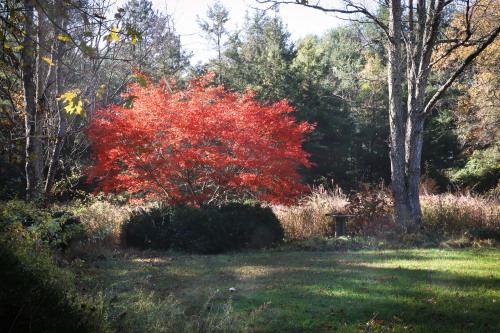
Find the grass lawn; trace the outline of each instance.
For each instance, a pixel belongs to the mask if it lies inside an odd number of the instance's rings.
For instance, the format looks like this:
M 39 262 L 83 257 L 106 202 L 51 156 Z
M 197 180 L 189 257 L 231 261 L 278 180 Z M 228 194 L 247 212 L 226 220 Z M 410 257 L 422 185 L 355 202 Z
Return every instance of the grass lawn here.
M 98 304 L 103 315 L 114 329 L 121 332 L 204 331 L 301 332 L 500 332 L 500 251 L 493 249 L 468 249 L 462 250 L 421 249 L 411 250 L 343 252 L 304 252 L 280 250 L 207 256 L 189 255 L 172 253 L 123 251 L 106 258 L 73 262 L 72 269 L 76 273 L 78 286 Z

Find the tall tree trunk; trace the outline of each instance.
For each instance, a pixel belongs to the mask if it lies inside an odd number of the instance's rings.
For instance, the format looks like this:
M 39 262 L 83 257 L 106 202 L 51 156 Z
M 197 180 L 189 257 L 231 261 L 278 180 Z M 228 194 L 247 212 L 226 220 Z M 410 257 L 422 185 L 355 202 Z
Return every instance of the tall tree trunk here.
M 36 95 L 36 50 L 37 50 L 35 29 L 34 28 L 34 7 L 32 1 L 24 0 L 26 31 L 22 43 L 23 47 L 21 53 L 23 90 L 24 98 L 25 120 L 25 133 L 26 137 L 25 158 L 26 190 L 26 199 L 30 200 L 36 197 L 42 176 L 40 168 L 40 162 L 43 158 L 42 153 L 42 148 L 39 118 Z
M 421 166 L 421 161 L 423 141 L 424 119 L 423 113 L 425 88 L 419 83 L 412 85 L 412 89 L 409 89 L 407 106 L 408 110 L 408 116 L 406 128 L 405 148 L 406 152 L 405 161 L 405 173 L 407 189 L 408 201 L 410 212 L 410 218 L 407 223 L 406 228 L 418 227 L 421 223 L 420 188 Z
M 411 220 L 411 211 L 407 189 L 405 166 L 405 128 L 406 112 L 403 101 L 403 92 L 402 85 L 403 81 L 402 56 L 402 35 L 401 30 L 402 10 L 400 1 L 396 0 L 390 2 L 389 15 L 389 42 L 387 47 L 388 57 L 388 79 L 389 101 L 390 141 L 391 175 L 392 187 L 395 205 L 396 218 L 405 229 Z
M 58 122 L 57 127 L 56 140 L 54 144 L 49 162 L 47 175 L 44 188 L 45 194 L 49 194 L 53 189 L 54 182 L 61 154 L 61 151 L 67 135 L 68 129 L 68 117 L 61 104 L 63 104 L 56 99 L 63 93 L 62 72 L 62 60 L 64 51 L 63 42 L 61 41 L 55 41 L 55 52 L 53 52 L 55 60 L 55 71 L 54 79 L 55 87 L 53 88 L 54 94 L 54 107 Z M 65 28 L 62 12 L 56 19 L 57 26 Z M 55 1 L 55 5 L 62 9 L 63 5 L 61 0 Z
M 44 190 L 46 194 L 50 194 L 53 189 L 54 182 L 61 154 L 61 151 L 65 141 L 67 135 L 68 129 L 68 120 L 67 115 L 59 103 L 57 103 L 57 109 L 58 125 L 55 143 L 51 153 L 45 185 Z
M 409 28 L 406 35 L 407 79 L 408 90 L 406 131 L 405 140 L 405 172 L 410 218 L 407 225 L 418 228 L 422 223 L 420 199 L 421 160 L 422 154 L 425 113 L 425 99 L 431 60 L 433 49 L 436 42 L 442 11 L 446 4 L 445 0 L 417 0 L 416 13 L 409 9 Z

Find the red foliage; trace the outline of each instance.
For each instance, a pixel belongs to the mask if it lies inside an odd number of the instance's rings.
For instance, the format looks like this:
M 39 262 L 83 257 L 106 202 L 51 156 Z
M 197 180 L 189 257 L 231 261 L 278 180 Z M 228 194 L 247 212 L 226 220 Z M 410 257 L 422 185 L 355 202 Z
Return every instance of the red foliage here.
M 211 86 L 213 74 L 190 81 L 186 89 L 172 88 L 172 84 L 162 83 L 154 84 L 149 78 L 141 77 L 140 82 L 131 84 L 125 98 L 133 98 L 133 108 L 113 105 L 100 109 L 92 120 L 87 135 L 91 142 L 95 164 L 90 170 L 89 177 L 99 180 L 100 189 L 105 192 L 122 191 L 137 193 L 169 203 L 184 202 L 200 204 L 214 202 L 233 197 L 253 197 L 261 200 L 275 202 L 288 202 L 303 190 L 297 170 L 299 166 L 309 167 L 308 154 L 301 149 L 305 134 L 313 130 L 309 123 L 299 123 L 289 114 L 295 110 L 284 100 L 274 104 L 263 105 L 253 100 L 254 94 L 250 91 L 244 94 L 228 92 L 221 86 Z

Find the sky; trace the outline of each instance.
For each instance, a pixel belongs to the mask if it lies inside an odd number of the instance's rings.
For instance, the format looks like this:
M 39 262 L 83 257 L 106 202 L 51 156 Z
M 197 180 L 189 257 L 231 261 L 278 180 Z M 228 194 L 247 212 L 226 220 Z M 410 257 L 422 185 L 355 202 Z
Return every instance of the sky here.
M 196 20 L 197 16 L 206 18 L 206 13 L 209 5 L 213 4 L 213 0 L 152 0 L 154 8 L 161 11 L 165 11 L 173 17 L 176 30 L 180 34 L 182 44 L 185 49 L 193 51 L 193 57 L 191 61 L 194 65 L 199 61 L 207 60 L 212 54 L 207 44 L 200 34 L 201 33 Z M 296 5 L 282 5 L 280 8 L 280 15 L 287 26 L 293 41 L 295 41 L 310 34 L 321 35 L 330 29 L 342 24 L 344 21 L 338 19 L 331 14 L 327 14 L 321 11 L 303 7 Z M 219 0 L 229 11 L 228 29 L 233 32 L 236 27 L 241 28 L 247 10 L 251 12 L 255 8 L 266 8 L 258 4 L 256 0 Z

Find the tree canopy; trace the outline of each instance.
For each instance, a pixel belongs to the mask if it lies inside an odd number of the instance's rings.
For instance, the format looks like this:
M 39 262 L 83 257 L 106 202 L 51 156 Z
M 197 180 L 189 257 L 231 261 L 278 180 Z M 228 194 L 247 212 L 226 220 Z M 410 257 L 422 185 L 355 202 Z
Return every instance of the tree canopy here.
M 185 88 L 176 87 L 173 82 L 163 81 L 157 83 L 138 73 L 139 82 L 131 84 L 125 96 L 133 98 L 133 107 L 110 105 L 97 111 L 86 134 L 92 143 L 92 149 L 96 164 L 91 169 L 90 178 L 98 178 L 100 188 L 106 192 L 123 190 L 147 198 L 152 198 L 169 203 L 184 202 L 201 205 L 215 203 L 235 197 L 247 197 L 276 202 L 289 202 L 304 189 L 297 171 L 299 166 L 308 167 L 307 153 L 301 149 L 305 134 L 311 132 L 313 128 L 309 123 L 297 123 L 294 117 L 290 115 L 294 110 L 286 100 L 262 105 L 256 100 L 253 92 L 235 93 L 226 91 L 222 85 L 215 86 L 211 84 L 214 78 L 213 74 L 191 80 Z

